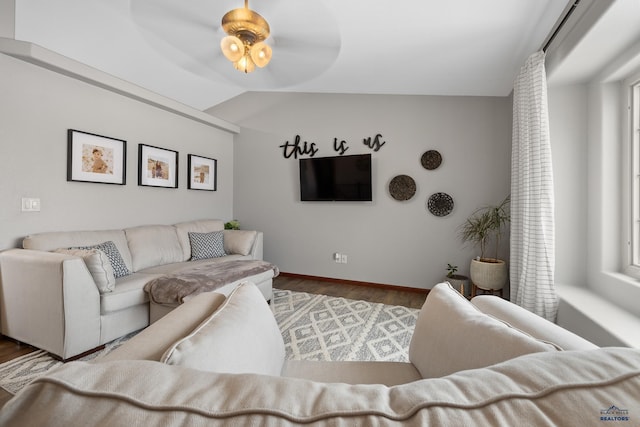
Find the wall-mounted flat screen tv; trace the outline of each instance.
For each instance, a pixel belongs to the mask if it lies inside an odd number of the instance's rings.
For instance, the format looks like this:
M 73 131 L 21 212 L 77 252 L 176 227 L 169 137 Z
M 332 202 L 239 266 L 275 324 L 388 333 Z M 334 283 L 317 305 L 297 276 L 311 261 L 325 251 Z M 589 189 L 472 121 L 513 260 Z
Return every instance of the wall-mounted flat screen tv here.
M 372 201 L 372 187 L 371 154 L 329 157 L 299 159 L 301 201 Z

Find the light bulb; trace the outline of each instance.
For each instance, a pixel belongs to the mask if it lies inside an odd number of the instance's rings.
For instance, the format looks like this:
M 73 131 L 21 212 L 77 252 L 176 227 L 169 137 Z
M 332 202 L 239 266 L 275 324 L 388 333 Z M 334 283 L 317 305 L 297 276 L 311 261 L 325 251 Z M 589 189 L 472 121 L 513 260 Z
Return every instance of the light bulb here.
M 245 55 L 239 60 L 235 62 L 234 61 L 234 66 L 236 69 L 245 73 L 250 73 L 254 71 L 256 65 L 253 60 L 248 56 L 250 55 Z

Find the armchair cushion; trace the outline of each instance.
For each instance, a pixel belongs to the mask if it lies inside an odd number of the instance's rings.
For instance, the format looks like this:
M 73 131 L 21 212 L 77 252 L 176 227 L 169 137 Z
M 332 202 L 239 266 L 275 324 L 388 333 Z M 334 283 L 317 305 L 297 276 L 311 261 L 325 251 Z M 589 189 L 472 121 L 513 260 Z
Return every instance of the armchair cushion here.
M 485 367 L 529 353 L 552 351 L 558 351 L 557 347 L 550 343 L 536 339 L 504 322 L 483 313 L 446 282 L 437 285 L 430 291 L 419 315 L 409 349 L 409 358 L 424 378 L 442 377 L 460 371 Z
M 259 289 L 250 281 L 241 284 L 234 290 L 220 307 L 187 336 L 177 341 L 166 350 L 160 361 L 172 365 L 178 365 L 205 371 L 231 373 L 252 373 L 277 376 L 281 374 L 285 358 L 285 350 L 283 338 L 270 308 Z

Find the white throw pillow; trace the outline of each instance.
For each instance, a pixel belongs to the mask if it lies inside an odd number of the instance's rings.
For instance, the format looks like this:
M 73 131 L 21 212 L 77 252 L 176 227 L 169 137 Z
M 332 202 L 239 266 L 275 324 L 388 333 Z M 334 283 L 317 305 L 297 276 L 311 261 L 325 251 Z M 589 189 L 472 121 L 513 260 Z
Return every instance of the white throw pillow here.
M 483 313 L 446 282 L 437 285 L 430 291 L 418 317 L 409 349 L 409 358 L 424 378 L 442 377 L 459 371 L 485 367 L 526 354 L 538 352 L 560 350 L 553 344 L 536 339 L 504 322 Z
M 224 249 L 227 254 L 239 254 L 245 256 L 249 254 L 254 243 L 257 233 L 256 231 L 244 230 L 224 230 Z
M 115 275 L 110 261 L 105 252 L 98 249 L 61 249 L 63 248 L 54 250 L 55 252 L 81 257 L 84 261 L 93 278 L 96 285 L 100 293 L 105 293 L 112 292 L 115 286 Z
M 166 350 L 160 361 L 167 364 L 187 367 L 205 371 L 224 373 L 251 373 L 280 376 L 285 358 L 285 348 L 281 333 L 271 310 L 257 286 L 250 282 L 244 282 L 235 289 L 218 309 L 187 336 L 177 341 Z
M 131 272 L 126 265 L 117 247 L 113 241 L 108 241 L 95 245 L 73 247 L 69 249 L 98 249 L 105 253 L 109 260 L 116 278 L 122 277 L 131 274 Z

